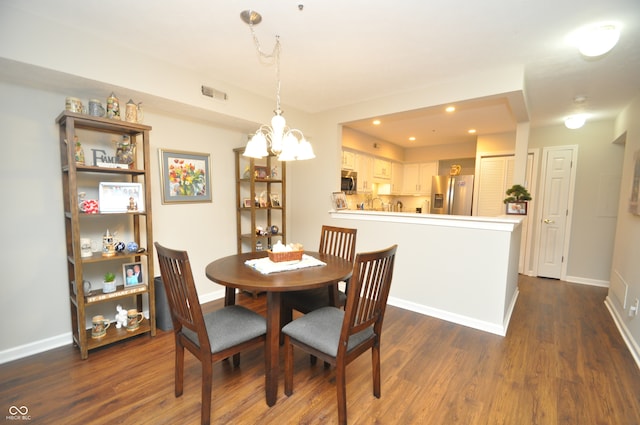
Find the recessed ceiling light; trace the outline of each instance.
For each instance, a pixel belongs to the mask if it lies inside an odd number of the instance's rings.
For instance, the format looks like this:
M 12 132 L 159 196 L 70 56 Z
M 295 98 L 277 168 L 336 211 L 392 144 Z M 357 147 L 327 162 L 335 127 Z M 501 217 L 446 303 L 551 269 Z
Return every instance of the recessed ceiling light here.
M 412 136 L 410 137 L 409 138 L 410 141 L 415 141 L 416 139 L 416 137 Z
M 476 133 L 476 129 L 469 129 L 468 132 L 470 134 L 474 134 Z
M 619 40 L 620 34 L 620 25 L 616 23 L 608 22 L 584 26 L 568 36 L 568 41 L 577 47 L 582 55 L 589 57 L 595 57 L 600 56 L 610 51 L 616 45 Z
M 377 119 L 372 122 L 374 125 L 380 125 L 381 123 L 381 121 Z
M 456 108 L 453 106 L 448 106 L 445 110 L 445 111 L 451 113 L 449 112 L 454 112 Z
M 578 129 L 582 127 L 585 123 L 586 119 L 586 115 L 582 114 L 578 114 L 567 117 L 564 122 L 565 126 L 569 129 Z

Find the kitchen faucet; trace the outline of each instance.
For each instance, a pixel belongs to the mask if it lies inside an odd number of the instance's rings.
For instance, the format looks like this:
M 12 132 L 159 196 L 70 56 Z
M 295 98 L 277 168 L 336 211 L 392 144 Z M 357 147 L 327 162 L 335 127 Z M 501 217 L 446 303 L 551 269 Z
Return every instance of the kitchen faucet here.
M 379 200 L 380 202 L 380 210 L 384 210 L 384 202 L 381 198 L 377 197 L 371 200 L 371 209 L 374 210 L 375 210 L 374 205 L 375 200 Z

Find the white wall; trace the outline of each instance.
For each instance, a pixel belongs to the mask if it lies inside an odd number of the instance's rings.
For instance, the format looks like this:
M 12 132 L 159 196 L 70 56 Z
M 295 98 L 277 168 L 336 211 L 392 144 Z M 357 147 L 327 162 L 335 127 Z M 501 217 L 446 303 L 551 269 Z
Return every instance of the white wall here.
M 621 165 L 624 152 L 622 147 L 612 143 L 615 138 L 612 121 L 587 122 L 584 127 L 578 130 L 570 130 L 561 125 L 531 129 L 529 148 L 540 148 L 549 146 L 578 145 L 575 195 L 571 234 L 571 241 L 567 260 L 567 281 L 607 286 L 609 281 L 617 212 L 616 207 L 606 208 L 605 202 L 616 205 L 621 173 Z M 539 198 L 543 189 L 539 183 L 542 177 L 538 169 L 537 197 Z M 542 167 L 543 159 L 539 159 L 538 166 Z
M 634 157 L 640 150 L 640 99 L 640 95 L 620 116 L 616 123 L 616 135 L 623 135 L 625 140 L 624 152 L 624 163 L 622 167 L 622 183 L 620 187 L 619 214 L 617 223 L 611 272 L 611 285 L 607 299 L 607 303 L 635 356 L 637 362 L 640 366 L 640 315 L 632 316 L 628 315 L 630 307 L 636 299 L 640 299 L 640 216 L 628 213 L 628 202 L 630 198 L 634 164 Z

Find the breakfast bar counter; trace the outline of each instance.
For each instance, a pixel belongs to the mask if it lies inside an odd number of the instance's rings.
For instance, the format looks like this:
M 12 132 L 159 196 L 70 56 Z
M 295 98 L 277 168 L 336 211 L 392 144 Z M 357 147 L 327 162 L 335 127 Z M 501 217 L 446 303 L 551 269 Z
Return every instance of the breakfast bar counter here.
M 393 283 L 389 299 L 389 304 L 499 335 L 505 335 L 518 294 L 517 288 L 522 222 L 522 216 L 487 217 L 463 216 L 358 210 L 329 211 L 331 225 L 358 228 L 358 252 L 373 250 L 395 243 L 399 244 Z

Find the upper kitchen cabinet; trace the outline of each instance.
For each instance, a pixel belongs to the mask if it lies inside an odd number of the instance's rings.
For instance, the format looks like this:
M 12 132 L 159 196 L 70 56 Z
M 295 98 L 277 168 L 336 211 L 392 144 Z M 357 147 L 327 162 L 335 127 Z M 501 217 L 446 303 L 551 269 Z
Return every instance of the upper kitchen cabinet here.
M 403 171 L 404 173 L 403 164 L 396 162 L 391 162 L 391 194 L 396 195 L 401 194 L 403 189 L 403 180 L 404 178 Z
M 432 176 L 437 175 L 438 164 L 435 160 L 434 162 L 408 164 L 404 164 L 403 169 L 403 174 L 402 193 L 405 195 L 431 195 L 431 188 Z
M 373 159 L 370 155 L 356 154 L 355 157 L 355 169 L 357 172 L 358 177 L 357 182 L 357 192 L 372 192 L 373 174 Z
M 356 155 L 354 152 L 348 151 L 344 151 L 343 149 L 342 154 L 342 167 L 340 168 L 347 170 L 354 170 L 356 166 Z
M 386 180 L 390 180 L 392 172 L 391 167 L 391 161 L 386 160 L 378 158 L 373 158 L 373 176 L 375 179 Z

